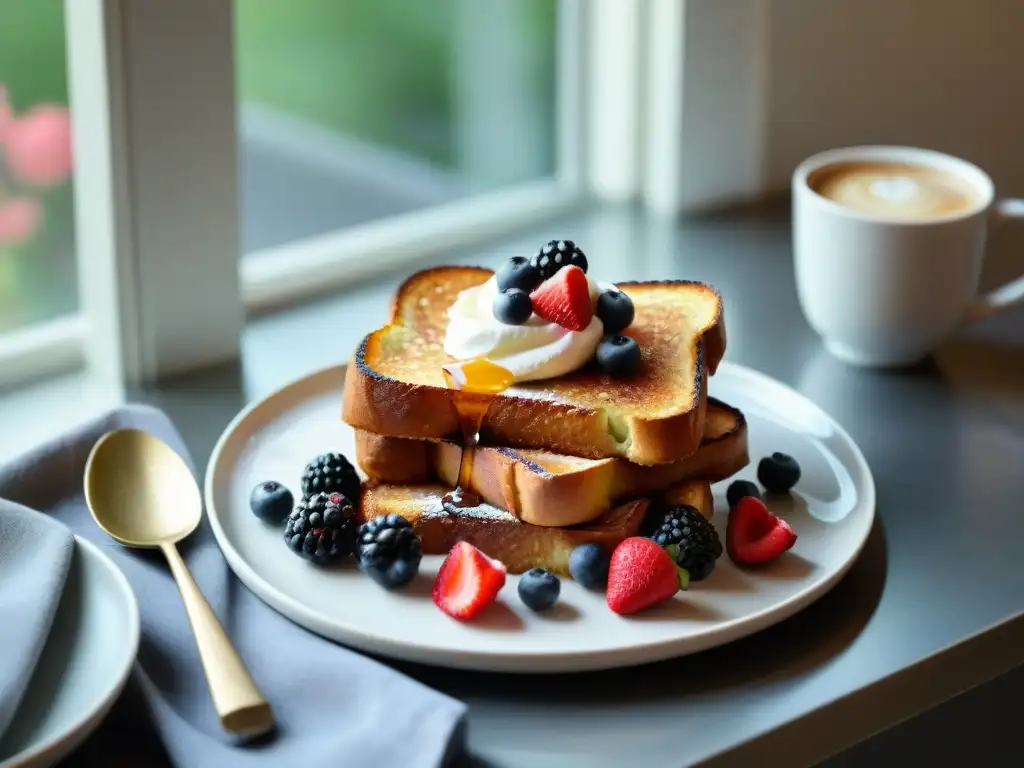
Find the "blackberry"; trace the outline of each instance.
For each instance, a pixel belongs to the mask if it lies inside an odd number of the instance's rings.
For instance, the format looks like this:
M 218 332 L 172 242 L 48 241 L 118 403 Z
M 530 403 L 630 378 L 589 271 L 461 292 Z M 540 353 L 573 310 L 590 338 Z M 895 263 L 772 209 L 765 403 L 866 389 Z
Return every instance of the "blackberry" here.
M 409 583 L 417 574 L 422 556 L 421 541 L 409 521 L 396 513 L 369 520 L 359 528 L 357 543 L 357 552 L 360 568 L 376 582 L 387 589 L 395 589 Z
M 345 456 L 339 453 L 327 453 L 317 457 L 306 466 L 301 480 L 301 489 L 304 497 L 309 497 L 317 493 L 340 493 L 347 497 L 351 504 L 359 503 L 361 482 L 355 469 Z
M 531 260 L 531 264 L 539 270 L 542 280 L 547 280 L 563 267 L 573 264 L 581 268 L 585 274 L 588 269 L 587 259 L 583 251 L 570 240 L 550 240 Z
M 717 559 L 723 554 L 723 547 L 717 532 L 711 523 L 694 507 L 686 505 L 668 509 L 662 516 L 655 517 L 648 529 L 650 538 L 673 554 L 677 565 L 687 570 L 692 581 L 698 581 L 704 579 L 714 570 Z
M 355 510 L 348 499 L 340 493 L 316 493 L 298 503 L 289 516 L 285 528 L 284 537 L 289 549 L 319 565 L 325 565 L 354 553 L 357 525 Z

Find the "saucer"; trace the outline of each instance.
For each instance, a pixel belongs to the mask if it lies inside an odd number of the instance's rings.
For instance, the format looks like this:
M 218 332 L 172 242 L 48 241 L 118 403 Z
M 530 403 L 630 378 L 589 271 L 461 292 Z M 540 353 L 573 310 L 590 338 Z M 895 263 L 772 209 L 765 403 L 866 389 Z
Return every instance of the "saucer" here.
M 75 548 L 65 586 L 49 636 L 24 698 L 0 745 L 0 768 L 44 768 L 52 765 L 75 749 L 100 723 L 122 691 L 135 660 L 140 638 L 140 617 L 135 596 L 123 574 L 99 548 L 79 536 L 75 536 Z

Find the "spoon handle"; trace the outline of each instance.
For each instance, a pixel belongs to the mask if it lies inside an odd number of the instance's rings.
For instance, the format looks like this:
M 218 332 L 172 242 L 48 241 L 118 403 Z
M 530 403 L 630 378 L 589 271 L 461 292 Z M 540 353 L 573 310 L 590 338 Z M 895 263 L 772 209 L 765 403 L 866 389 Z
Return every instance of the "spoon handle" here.
M 257 736 L 274 728 L 274 718 L 269 704 L 259 690 L 211 607 L 196 584 L 174 544 L 164 543 L 161 547 L 178 585 L 195 638 L 214 706 L 224 729 L 230 732 L 247 736 Z

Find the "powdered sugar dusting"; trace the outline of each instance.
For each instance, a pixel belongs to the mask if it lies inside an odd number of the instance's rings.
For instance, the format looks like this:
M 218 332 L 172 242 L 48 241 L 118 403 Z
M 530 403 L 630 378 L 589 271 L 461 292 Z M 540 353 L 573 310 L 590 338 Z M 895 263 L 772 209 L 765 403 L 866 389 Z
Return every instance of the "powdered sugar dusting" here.
M 487 522 L 501 522 L 507 524 L 522 524 L 519 520 L 508 512 L 488 504 L 482 504 L 472 507 L 459 508 L 458 512 L 454 514 L 448 512 L 442 504 L 441 495 L 432 495 L 423 511 L 422 519 L 430 519 L 454 517 L 464 517 Z
M 510 387 L 501 394 L 511 397 L 517 397 L 525 399 L 540 400 L 554 402 L 563 402 L 564 398 L 560 397 L 557 393 L 549 390 L 517 387 Z

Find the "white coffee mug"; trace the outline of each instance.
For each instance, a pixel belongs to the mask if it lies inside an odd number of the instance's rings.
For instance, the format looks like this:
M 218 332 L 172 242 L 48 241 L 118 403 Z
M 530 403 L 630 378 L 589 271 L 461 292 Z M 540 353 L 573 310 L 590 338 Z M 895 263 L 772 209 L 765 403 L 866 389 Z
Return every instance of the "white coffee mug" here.
M 865 146 L 825 151 L 802 162 L 795 171 L 792 180 L 795 273 L 800 305 L 807 320 L 834 356 L 853 364 L 872 366 L 897 366 L 915 363 L 930 354 L 942 341 L 961 326 L 1024 300 L 1024 276 L 980 298 L 977 293 L 988 228 L 992 221 L 1024 217 L 1024 200 L 995 200 L 993 180 L 977 166 L 955 157 L 929 150 L 905 147 Z M 967 208 L 940 216 L 907 219 L 868 213 L 831 200 L 812 189 L 808 178 L 817 171 L 840 163 L 905 163 L 951 174 L 966 182 L 974 193 Z

